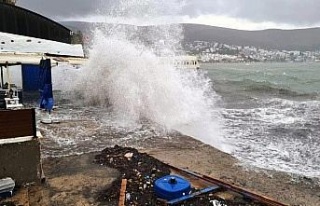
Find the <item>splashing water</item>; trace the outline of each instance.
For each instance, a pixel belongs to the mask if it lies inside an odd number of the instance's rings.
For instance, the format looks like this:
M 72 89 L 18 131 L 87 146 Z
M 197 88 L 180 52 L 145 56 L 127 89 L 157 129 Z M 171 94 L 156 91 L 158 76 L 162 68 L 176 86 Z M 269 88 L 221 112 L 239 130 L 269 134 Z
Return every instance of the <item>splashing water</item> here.
M 83 98 L 85 104 L 91 106 L 110 107 L 117 119 L 130 125 L 134 122 L 138 123 L 143 119 L 165 127 L 167 131 L 176 130 L 205 142 L 225 151 L 229 150 L 223 144 L 218 110 L 215 106 L 215 101 L 218 97 L 212 89 L 212 85 L 210 81 L 203 73 L 192 70 L 179 70 L 160 61 L 156 54 L 173 55 L 177 53 L 182 53 L 179 43 L 181 39 L 181 29 L 178 25 L 156 26 L 150 31 L 143 33 L 143 39 L 147 39 L 148 44 L 141 40 L 141 32 L 135 25 L 129 29 L 116 25 L 110 26 L 96 30 L 90 51 L 88 63 L 81 72 L 81 77 L 74 88 Z M 113 15 L 126 15 L 135 17 L 143 12 L 143 18 L 156 17 L 164 12 L 168 12 L 167 8 L 173 8 L 174 12 L 178 11 L 176 2 L 158 1 L 146 1 L 133 1 L 138 4 L 132 4 L 127 1 L 120 1 L 120 7 L 113 11 Z

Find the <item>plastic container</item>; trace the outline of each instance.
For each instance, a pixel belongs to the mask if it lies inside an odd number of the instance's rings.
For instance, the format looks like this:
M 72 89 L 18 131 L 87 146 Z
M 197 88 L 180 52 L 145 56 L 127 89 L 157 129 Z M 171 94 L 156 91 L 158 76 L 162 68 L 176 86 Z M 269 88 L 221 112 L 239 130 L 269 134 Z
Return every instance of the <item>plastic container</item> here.
M 0 196 L 6 196 L 8 192 L 11 196 L 15 186 L 15 184 L 14 180 L 11 178 L 2 178 L 4 179 L 0 179 Z
M 191 186 L 190 182 L 179 176 L 175 175 L 170 175 L 157 179 L 154 183 L 154 191 L 157 197 L 163 199 L 167 200 L 167 201 L 182 197 L 182 196 L 187 195 L 189 194 L 191 190 Z

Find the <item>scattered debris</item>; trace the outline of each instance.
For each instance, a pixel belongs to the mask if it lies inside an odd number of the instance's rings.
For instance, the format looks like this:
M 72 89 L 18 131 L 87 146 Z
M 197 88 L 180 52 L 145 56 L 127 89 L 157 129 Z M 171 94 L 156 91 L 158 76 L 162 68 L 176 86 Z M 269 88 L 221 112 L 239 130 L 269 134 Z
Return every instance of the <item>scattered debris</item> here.
M 112 148 L 106 148 L 98 155 L 95 158 L 96 163 L 101 164 L 117 169 L 122 175 L 118 180 L 114 181 L 111 187 L 106 191 L 101 194 L 100 200 L 103 202 L 107 202 L 107 205 L 117 205 L 117 201 L 119 200 L 119 193 L 122 179 L 127 179 L 127 195 L 126 196 L 128 200 L 125 205 L 157 205 L 157 200 L 153 192 L 153 182 L 159 178 L 170 174 L 170 170 L 165 164 L 158 160 L 148 155 L 143 153 L 139 153 L 136 149 L 132 148 L 128 148 L 116 146 Z M 128 153 L 132 153 L 132 157 L 131 160 L 124 156 Z
M 217 195 L 216 196 L 217 191 L 223 192 L 227 192 L 226 190 L 215 187 L 214 189 L 210 188 L 192 188 L 190 194 L 186 194 L 187 198 L 178 200 L 176 199 L 172 202 L 160 199 L 156 196 L 154 187 L 155 181 L 163 177 L 171 174 L 170 167 L 164 163 L 144 153 L 140 153 L 134 148 L 115 146 L 116 147 L 104 149 L 100 154 L 95 157 L 95 162 L 102 165 L 105 165 L 112 168 L 118 169 L 122 175 L 118 180 L 116 180 L 110 188 L 102 192 L 99 199 L 107 205 L 118 205 L 118 201 L 120 198 L 121 185 L 122 179 L 127 179 L 125 199 L 125 205 L 128 206 L 155 205 L 163 205 L 198 206 L 202 205 L 223 206 L 268 206 L 265 204 L 259 203 L 247 198 L 244 198 L 240 195 L 232 199 L 223 199 Z
M 130 161 L 133 155 L 133 153 L 126 153 L 124 156 Z

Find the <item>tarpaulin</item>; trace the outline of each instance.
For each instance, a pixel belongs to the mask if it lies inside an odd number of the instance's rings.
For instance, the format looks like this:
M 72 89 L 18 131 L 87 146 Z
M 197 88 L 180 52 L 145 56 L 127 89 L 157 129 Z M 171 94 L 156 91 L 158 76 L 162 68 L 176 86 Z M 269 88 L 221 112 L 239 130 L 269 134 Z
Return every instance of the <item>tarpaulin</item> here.
M 39 82 L 40 102 L 40 108 L 47 110 L 50 112 L 52 110 L 54 103 L 52 88 L 51 68 L 51 60 L 49 59 L 45 59 L 47 60 L 41 60 L 40 63 Z

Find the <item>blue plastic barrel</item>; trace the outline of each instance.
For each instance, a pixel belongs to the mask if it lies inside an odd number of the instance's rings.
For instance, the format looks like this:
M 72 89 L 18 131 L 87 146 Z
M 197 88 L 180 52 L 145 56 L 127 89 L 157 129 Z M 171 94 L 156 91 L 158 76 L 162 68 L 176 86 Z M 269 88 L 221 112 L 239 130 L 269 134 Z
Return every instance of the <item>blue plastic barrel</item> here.
M 191 190 L 191 186 L 190 182 L 179 176 L 175 175 L 169 175 L 158 179 L 154 182 L 154 191 L 157 197 L 162 199 L 169 200 L 167 201 L 172 200 L 189 194 Z

